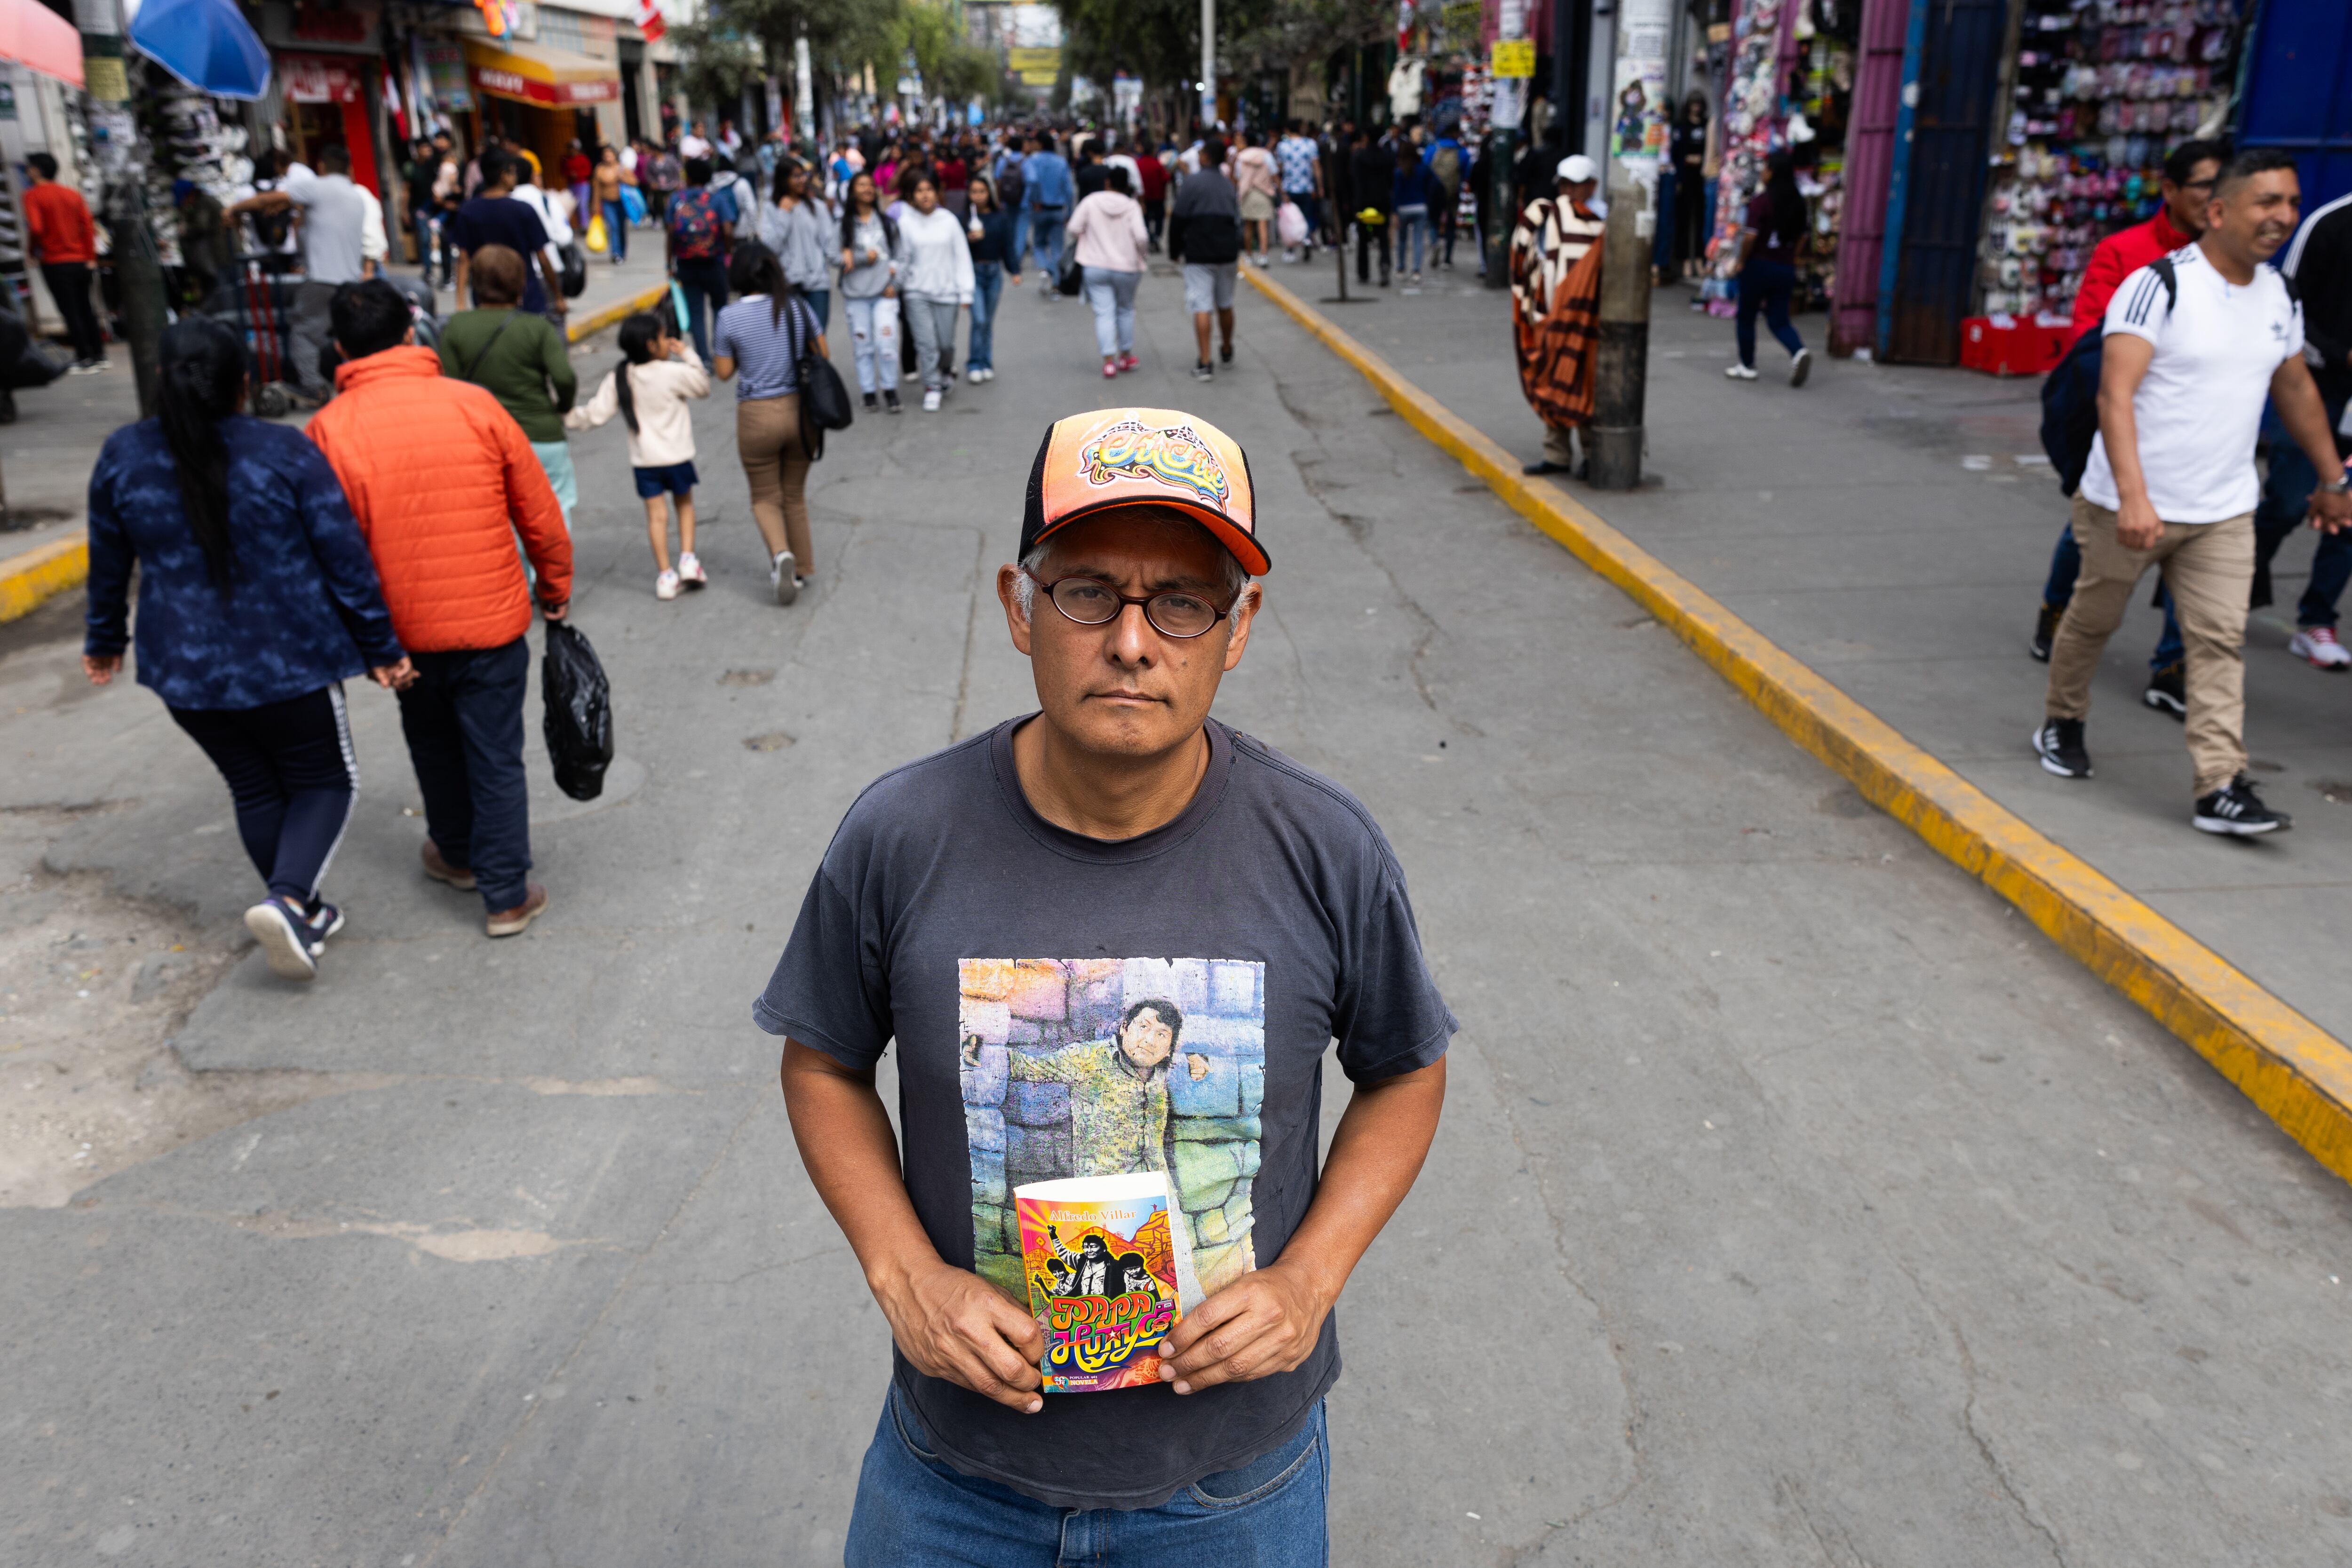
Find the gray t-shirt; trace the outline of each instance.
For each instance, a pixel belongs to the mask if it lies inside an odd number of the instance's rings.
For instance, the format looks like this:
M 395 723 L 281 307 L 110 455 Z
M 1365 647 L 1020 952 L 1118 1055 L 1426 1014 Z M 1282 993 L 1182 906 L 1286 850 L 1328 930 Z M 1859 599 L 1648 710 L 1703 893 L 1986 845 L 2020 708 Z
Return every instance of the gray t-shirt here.
M 362 262 L 363 207 L 368 195 L 345 174 L 318 175 L 300 164 L 293 166 L 284 182 L 283 188 L 304 210 L 301 233 L 307 279 L 312 282 L 338 284 L 361 279 Z
M 978 1271 L 1027 1305 L 1011 1189 L 1032 1181 L 1157 1169 L 1170 1174 L 1206 1294 L 1278 1258 L 1315 1193 L 1323 1055 L 1336 1037 L 1340 1068 L 1357 1082 L 1412 1071 L 1440 1059 L 1456 1026 L 1425 967 L 1402 872 L 1381 830 L 1352 796 L 1255 740 L 1210 721 L 1211 762 L 1193 802 L 1172 822 L 1130 840 L 1098 841 L 1054 826 L 1028 805 L 1013 765 L 1014 721 L 878 779 L 852 806 L 822 862 L 773 977 L 752 1010 L 759 1026 L 863 1068 L 898 1041 L 903 1172 L 919 1217 L 943 1259 Z M 1308 1359 L 1294 1372 L 1179 1397 L 1166 1385 L 1047 1396 L 1039 1415 L 1026 1416 L 894 1360 L 895 1375 L 948 1462 L 1059 1508 L 1154 1507 L 1196 1479 L 1244 1465 L 1295 1436 L 1339 1369 L 1335 1319 Z M 1174 1024 L 1175 1039 L 1160 1062 L 1140 1066 L 1126 1053 L 1126 1024 Z

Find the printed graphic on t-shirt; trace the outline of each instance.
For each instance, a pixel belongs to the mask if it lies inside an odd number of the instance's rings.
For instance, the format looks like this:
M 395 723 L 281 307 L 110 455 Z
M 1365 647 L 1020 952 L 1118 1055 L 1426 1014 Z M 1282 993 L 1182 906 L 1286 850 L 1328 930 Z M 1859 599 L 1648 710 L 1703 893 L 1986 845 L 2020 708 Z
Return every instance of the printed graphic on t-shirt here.
M 1254 1268 L 1252 1194 L 1258 1161 L 1265 1064 L 1264 964 L 1247 960 L 1132 959 L 969 959 L 959 962 L 961 1089 L 968 1131 L 976 1271 L 1023 1300 L 1028 1297 L 1013 1189 L 1026 1183 L 1163 1171 L 1174 1191 L 1202 1292 L 1210 1295 Z

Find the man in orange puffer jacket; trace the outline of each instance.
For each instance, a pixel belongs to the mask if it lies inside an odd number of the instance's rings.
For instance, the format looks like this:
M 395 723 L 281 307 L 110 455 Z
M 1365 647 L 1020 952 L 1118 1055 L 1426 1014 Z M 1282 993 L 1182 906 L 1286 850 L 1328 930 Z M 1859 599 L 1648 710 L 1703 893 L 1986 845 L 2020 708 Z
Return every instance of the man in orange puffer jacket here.
M 345 360 L 335 374 L 339 396 L 312 418 L 308 432 L 336 470 L 375 563 L 396 634 L 412 657 L 417 679 L 399 693 L 403 727 L 425 803 L 428 837 L 422 852 L 426 875 L 483 897 L 490 937 L 517 934 L 549 906 L 547 889 L 525 877 L 530 866 L 522 715 L 529 685 L 530 593 L 513 542 L 518 531 L 535 574 L 541 611 L 551 621 L 566 613 L 572 556 L 559 505 L 523 431 L 486 389 L 444 377 L 436 353 L 415 345 L 408 301 L 386 281 L 376 279 L 340 287 L 331 304 L 331 333 Z

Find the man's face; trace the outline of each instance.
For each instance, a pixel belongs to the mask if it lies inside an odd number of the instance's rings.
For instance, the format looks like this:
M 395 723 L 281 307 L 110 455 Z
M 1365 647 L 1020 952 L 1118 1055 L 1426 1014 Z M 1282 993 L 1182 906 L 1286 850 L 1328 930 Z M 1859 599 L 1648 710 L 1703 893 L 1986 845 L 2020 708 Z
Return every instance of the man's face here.
M 2207 231 L 2217 233 L 2226 246 L 2256 262 L 2265 261 L 2291 237 L 2300 220 L 2299 177 L 2294 169 L 2267 170 L 2224 189 L 2219 187 L 2207 207 Z
M 1597 178 L 1577 182 L 1559 181 L 1558 187 L 1561 198 L 1577 205 L 1588 203 L 1597 188 Z
M 1148 1071 L 1164 1063 L 1172 1052 L 1175 1032 L 1156 1009 L 1146 1008 L 1137 1013 L 1121 1029 L 1119 1040 L 1121 1052 L 1133 1066 Z
M 1032 659 L 1034 680 L 1045 722 L 1077 751 L 1108 758 L 1138 760 L 1161 756 L 1191 740 L 1205 720 L 1223 673 L 1239 665 L 1258 596 L 1249 589 L 1209 631 L 1192 638 L 1169 638 L 1146 621 L 1140 605 L 1129 605 L 1103 626 L 1081 626 L 1055 607 L 1042 584 L 1035 585 L 1031 613 L 1024 616 L 1015 595 L 1018 568 L 1001 568 L 998 585 L 1014 646 Z M 1129 598 L 1178 590 L 1228 607 L 1223 549 L 1202 527 L 1180 515 L 1140 507 L 1118 509 L 1081 521 L 1055 535 L 1042 575 L 1048 581 L 1073 576 L 1094 578 Z
M 2168 179 L 2161 182 L 2160 189 L 2168 219 L 2174 227 L 2190 238 L 2199 237 L 2206 226 L 2205 212 L 2221 166 L 2218 160 L 2205 159 L 2194 163 L 2186 184 L 2177 184 Z

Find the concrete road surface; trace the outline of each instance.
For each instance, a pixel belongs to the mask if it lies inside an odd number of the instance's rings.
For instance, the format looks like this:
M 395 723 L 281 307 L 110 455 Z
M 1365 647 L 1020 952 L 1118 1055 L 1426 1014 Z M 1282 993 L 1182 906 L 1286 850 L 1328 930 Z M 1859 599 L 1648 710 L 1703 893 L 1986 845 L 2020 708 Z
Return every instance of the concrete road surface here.
M 534 755 L 536 854 L 555 908 L 521 940 L 485 942 L 478 903 L 418 876 L 416 798 L 389 697 L 353 692 L 363 799 L 330 886 L 352 921 L 307 990 L 227 952 L 251 887 L 218 780 L 144 689 L 80 685 L 71 606 L 51 606 L 0 640 L 0 825 L 9 933 L 0 942 L 0 1140 L 29 1151 L 0 1222 L 0 1557 L 17 1564 L 834 1564 L 887 1369 L 885 1327 L 796 1162 L 774 1081 L 775 1047 L 747 1018 L 838 814 L 877 772 L 1025 710 L 1028 679 L 992 596 L 1047 417 L 1117 398 L 1198 410 L 1248 447 L 1276 567 L 1258 635 L 1218 711 L 1359 793 L 1394 838 L 1459 1035 L 1445 1124 L 1423 1182 L 1348 1290 L 1333 1411 L 1335 1563 L 1353 1564 L 2339 1564 L 2352 1554 L 2352 1200 L 2197 1058 L 1789 743 L 1675 642 L 1380 407 L 1359 378 L 1246 292 L 1236 363 L 1198 387 L 1176 280 L 1154 275 L 1142 289 L 1141 374 L 1105 386 L 1082 306 L 1008 300 L 993 384 L 838 437 L 815 486 L 818 586 L 793 609 L 769 605 L 722 392 L 698 420 L 709 590 L 658 604 L 617 431 L 583 439 L 578 616 L 614 678 L 622 755 L 602 802 L 562 802 Z

